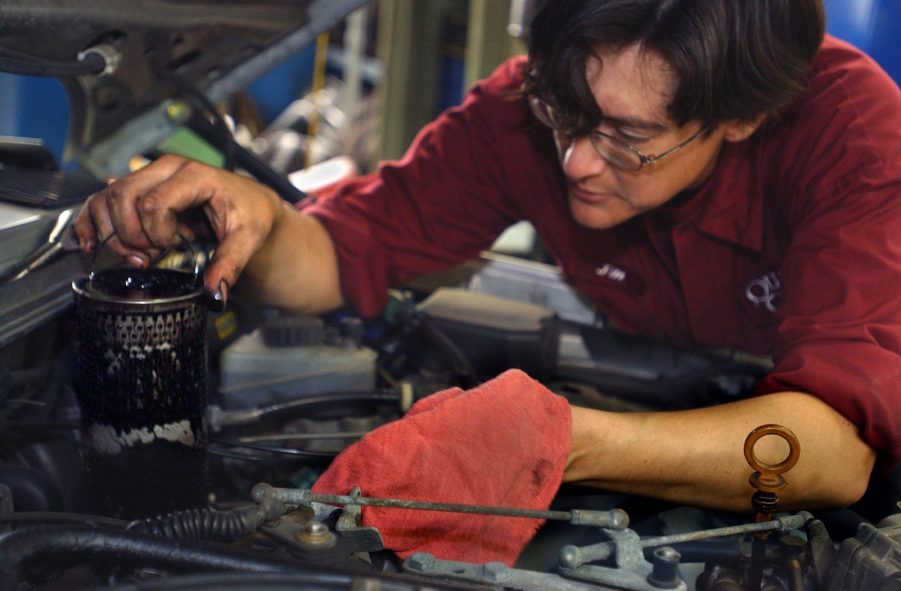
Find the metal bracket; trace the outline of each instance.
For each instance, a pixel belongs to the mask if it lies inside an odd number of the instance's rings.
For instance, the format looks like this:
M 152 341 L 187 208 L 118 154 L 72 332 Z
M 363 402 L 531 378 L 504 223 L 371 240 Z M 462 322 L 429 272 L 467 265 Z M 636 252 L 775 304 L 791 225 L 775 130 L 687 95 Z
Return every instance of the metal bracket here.
M 659 560 L 655 556 L 655 564 L 648 562 L 644 557 L 641 541 L 637 533 L 630 529 L 621 531 L 609 529 L 602 530 L 612 539 L 615 567 L 604 567 L 592 565 L 584 565 L 577 568 L 560 567 L 560 572 L 563 576 L 611 586 L 632 591 L 659 591 L 663 589 L 670 589 L 674 591 L 687 591 L 687 585 L 679 577 L 677 572 L 673 572 L 673 566 L 678 566 L 678 554 L 670 548 L 661 548 Z M 669 571 L 665 576 L 661 571 Z
M 408 557 L 402 564 L 403 571 L 423 576 L 464 581 L 501 587 L 506 590 L 529 591 L 598 591 L 596 585 L 567 580 L 553 574 L 510 568 L 502 562 L 489 562 L 482 564 L 436 559 L 431 553 L 417 552 Z
M 362 526 L 362 505 L 345 505 L 335 526 L 335 530 L 340 533 L 341 537 L 354 552 L 372 552 L 384 549 L 384 542 L 377 528 Z M 361 487 L 354 487 L 350 493 L 350 497 L 361 497 Z

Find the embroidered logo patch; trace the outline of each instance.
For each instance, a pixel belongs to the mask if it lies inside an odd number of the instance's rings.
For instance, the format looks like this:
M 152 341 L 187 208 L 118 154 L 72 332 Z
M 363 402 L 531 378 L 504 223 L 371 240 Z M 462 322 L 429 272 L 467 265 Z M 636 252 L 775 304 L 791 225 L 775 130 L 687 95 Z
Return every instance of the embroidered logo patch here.
M 616 282 L 621 283 L 625 281 L 627 273 L 624 270 L 610 263 L 606 263 L 595 269 L 595 274 L 599 277 L 607 278 Z

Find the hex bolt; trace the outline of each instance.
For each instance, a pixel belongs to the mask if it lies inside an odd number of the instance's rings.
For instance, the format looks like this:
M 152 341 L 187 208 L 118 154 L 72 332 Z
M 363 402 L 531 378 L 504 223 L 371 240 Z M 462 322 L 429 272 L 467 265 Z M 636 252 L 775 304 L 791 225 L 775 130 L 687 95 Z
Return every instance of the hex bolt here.
M 436 561 L 432 554 L 424 552 L 416 552 L 407 558 L 406 565 L 413 570 L 422 571 L 428 571 L 433 569 Z
M 491 561 L 483 565 L 481 571 L 481 576 L 486 580 L 492 582 L 501 582 L 509 580 L 511 577 L 509 570 L 503 562 L 497 561 Z
M 653 569 L 647 578 L 648 582 L 655 587 L 666 589 L 670 589 L 678 587 L 682 583 L 679 573 L 679 562 L 681 557 L 679 553 L 671 547 L 665 546 L 656 549 L 653 553 L 652 561 Z

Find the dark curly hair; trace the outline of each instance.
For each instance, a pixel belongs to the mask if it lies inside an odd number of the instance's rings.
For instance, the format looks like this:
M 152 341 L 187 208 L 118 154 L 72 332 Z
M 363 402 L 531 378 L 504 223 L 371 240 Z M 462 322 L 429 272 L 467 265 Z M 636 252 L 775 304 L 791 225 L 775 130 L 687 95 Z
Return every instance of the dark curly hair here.
M 727 120 L 751 120 L 763 113 L 776 114 L 790 104 L 806 87 L 809 68 L 816 56 L 824 34 L 824 12 L 822 0 L 547 0 L 531 23 L 528 60 L 523 91 L 543 99 L 555 109 L 563 132 L 573 135 L 585 134 L 599 124 L 602 116 L 587 83 L 585 75 L 586 61 L 598 47 L 615 50 L 635 43 L 662 56 L 675 71 L 678 83 L 667 112 L 679 126 L 696 119 L 709 128 Z

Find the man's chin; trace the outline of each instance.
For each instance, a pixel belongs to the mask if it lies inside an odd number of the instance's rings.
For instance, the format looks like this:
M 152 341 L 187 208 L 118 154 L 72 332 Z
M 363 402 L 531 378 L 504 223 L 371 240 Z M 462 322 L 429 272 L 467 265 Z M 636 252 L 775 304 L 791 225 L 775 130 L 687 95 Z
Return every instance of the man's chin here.
M 602 230 L 609 229 L 618 225 L 632 217 L 624 212 L 618 211 L 614 208 L 589 204 L 572 197 L 570 197 L 569 202 L 571 214 L 576 222 L 580 225 L 590 229 Z

